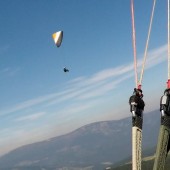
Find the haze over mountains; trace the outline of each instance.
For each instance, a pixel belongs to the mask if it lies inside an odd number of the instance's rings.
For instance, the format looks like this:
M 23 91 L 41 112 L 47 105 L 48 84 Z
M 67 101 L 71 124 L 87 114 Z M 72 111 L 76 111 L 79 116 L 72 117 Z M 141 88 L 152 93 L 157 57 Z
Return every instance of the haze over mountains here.
M 51 170 L 53 169 L 58 170 L 64 167 L 67 167 L 67 169 L 77 169 L 82 168 L 90 169 L 98 166 L 98 169 L 105 167 L 109 165 L 130 157 L 131 153 L 131 117 L 120 120 L 116 120 L 100 122 L 93 123 L 82 127 L 76 130 L 71 133 L 44 141 L 20 147 L 12 151 L 5 155 L 0 158 L 0 165 L 1 169 L 5 168 L 9 170 L 13 169 L 18 170 L 33 169 L 44 168 L 44 170 Z M 160 123 L 160 115 L 159 111 L 155 111 L 144 115 L 143 134 L 143 150 L 147 150 L 148 148 L 152 148 L 156 145 Z

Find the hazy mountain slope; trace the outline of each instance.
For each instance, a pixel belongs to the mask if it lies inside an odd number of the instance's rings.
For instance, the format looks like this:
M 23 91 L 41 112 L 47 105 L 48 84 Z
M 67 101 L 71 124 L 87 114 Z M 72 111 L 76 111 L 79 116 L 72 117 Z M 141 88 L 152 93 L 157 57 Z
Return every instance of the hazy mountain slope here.
M 114 163 L 126 158 L 131 155 L 131 118 L 126 118 L 121 120 L 115 121 L 109 121 L 93 123 L 80 128 L 73 132 L 65 135 L 53 138 L 52 139 L 36 143 L 24 146 L 14 150 L 0 158 L 0 167 L 21 167 L 25 166 L 30 167 L 34 166 L 61 167 L 80 167 L 91 166 L 101 164 L 105 162 L 109 162 Z M 158 131 L 160 123 L 160 112 L 152 112 L 144 116 L 143 149 L 152 147 L 156 145 L 157 141 Z

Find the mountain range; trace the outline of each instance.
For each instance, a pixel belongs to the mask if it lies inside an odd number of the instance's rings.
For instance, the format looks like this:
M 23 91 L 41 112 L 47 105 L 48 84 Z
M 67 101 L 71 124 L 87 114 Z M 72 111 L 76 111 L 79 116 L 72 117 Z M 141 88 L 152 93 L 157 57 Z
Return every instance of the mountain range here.
M 23 146 L 16 149 L 0 157 L 0 164 L 1 170 L 64 170 L 77 170 L 84 169 L 88 170 L 93 169 L 93 170 L 98 169 L 98 170 L 103 169 L 109 165 L 113 165 L 118 162 L 131 156 L 131 117 L 130 117 L 119 120 L 114 120 L 99 122 L 92 123 L 82 127 L 70 133 L 43 141 Z M 154 111 L 144 115 L 143 132 L 143 145 L 142 149 L 145 150 L 156 147 L 157 142 L 158 134 L 160 123 L 160 111 Z M 148 154 L 154 154 L 154 149 Z

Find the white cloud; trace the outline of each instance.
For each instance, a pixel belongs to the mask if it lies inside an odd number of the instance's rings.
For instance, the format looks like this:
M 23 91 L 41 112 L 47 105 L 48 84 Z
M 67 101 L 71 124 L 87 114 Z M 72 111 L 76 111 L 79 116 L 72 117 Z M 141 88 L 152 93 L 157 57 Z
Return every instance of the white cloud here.
M 77 98 L 82 99 L 88 99 L 96 97 L 102 96 L 107 93 L 116 88 L 120 83 L 133 76 L 133 74 L 129 74 L 127 75 L 126 75 L 118 79 L 109 81 L 110 82 L 106 82 L 106 83 L 101 85 L 97 88 L 94 88 L 89 91 L 88 91 L 82 95 Z
M 36 120 L 43 116 L 44 114 L 45 116 L 45 112 L 38 112 L 38 113 L 24 116 L 20 117 L 14 120 L 17 121 L 29 121 L 30 120 L 31 121 Z
M 37 98 L 25 101 L 21 103 L 17 104 L 17 105 L 5 110 L 1 110 L 0 113 L 0 115 L 8 114 L 11 113 L 22 110 L 26 108 L 27 108 L 37 105 L 41 104 L 56 97 L 62 96 L 70 92 L 71 91 L 73 90 L 71 89 L 67 89 L 69 90 L 65 90 L 61 92 L 58 92 L 50 94 L 43 96 L 41 96 Z

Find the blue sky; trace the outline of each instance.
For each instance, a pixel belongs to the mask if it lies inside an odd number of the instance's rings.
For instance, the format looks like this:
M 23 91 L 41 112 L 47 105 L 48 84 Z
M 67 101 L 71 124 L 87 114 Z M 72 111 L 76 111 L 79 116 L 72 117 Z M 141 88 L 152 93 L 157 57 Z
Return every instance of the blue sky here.
M 86 124 L 98 121 L 120 119 L 131 115 L 129 111 L 128 99 L 132 93 L 135 86 L 134 80 L 133 61 L 132 36 L 130 5 L 130 0 L 49 0 L 14 0 L 0 1 L 0 35 L 1 39 L 0 44 L 0 134 L 0 153 L 2 154 L 19 146 L 41 140 L 47 139 L 51 137 L 67 133 Z M 156 6 L 151 35 L 145 73 L 142 88 L 144 92 L 144 99 L 146 103 L 145 113 L 159 108 L 159 100 L 166 86 L 167 76 L 167 2 L 158 0 Z M 140 71 L 146 41 L 153 0 L 144 0 L 142 1 L 135 1 L 135 14 L 137 45 L 138 67 Z M 56 47 L 52 39 L 52 33 L 63 29 L 64 33 L 63 43 L 60 48 Z M 66 75 L 62 70 L 66 65 L 71 71 Z

